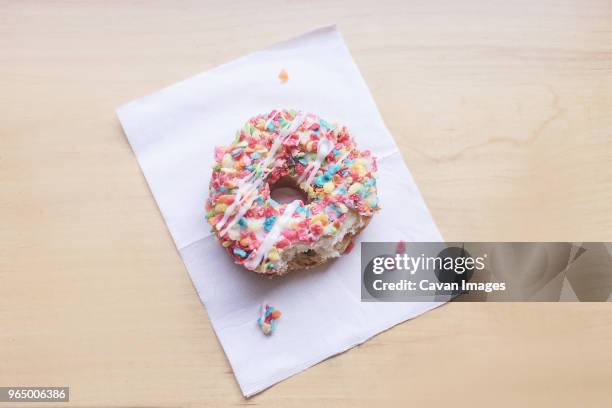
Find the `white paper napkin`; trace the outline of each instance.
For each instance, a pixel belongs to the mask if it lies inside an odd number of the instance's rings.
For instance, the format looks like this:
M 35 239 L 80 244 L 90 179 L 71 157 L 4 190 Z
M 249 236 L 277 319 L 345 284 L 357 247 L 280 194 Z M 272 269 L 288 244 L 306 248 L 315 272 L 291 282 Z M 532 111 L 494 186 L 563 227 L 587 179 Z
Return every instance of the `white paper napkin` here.
M 280 279 L 268 280 L 255 275 L 234 264 L 211 233 L 204 217 L 204 202 L 207 196 L 215 145 L 228 145 L 237 131 L 249 117 L 278 108 L 290 108 L 317 113 L 326 120 L 346 125 L 362 149 L 371 149 L 379 160 L 379 197 L 382 208 L 360 237 L 360 241 L 442 241 L 441 237 L 416 185 L 380 115 L 370 94 L 338 30 L 332 26 L 319 29 L 244 57 L 124 105 L 117 110 L 119 118 L 188 271 L 202 300 L 244 395 L 250 396 L 333 355 L 340 353 L 397 324 L 435 307 L 438 303 L 361 303 L 360 298 L 360 246 L 358 242 L 351 253 L 317 269 L 294 273 Z M 262 302 L 268 302 L 283 312 L 273 336 L 265 337 L 257 326 L 256 321 Z M 282 84 L 277 77 L 282 68 L 288 72 L 289 80 Z

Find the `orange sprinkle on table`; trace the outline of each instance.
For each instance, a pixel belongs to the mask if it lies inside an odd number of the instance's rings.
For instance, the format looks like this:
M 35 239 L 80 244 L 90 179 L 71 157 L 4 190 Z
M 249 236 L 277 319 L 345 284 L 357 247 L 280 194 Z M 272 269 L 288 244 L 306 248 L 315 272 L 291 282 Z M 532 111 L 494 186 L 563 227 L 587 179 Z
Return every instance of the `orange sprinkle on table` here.
M 282 83 L 284 83 L 288 81 L 289 77 L 287 72 L 283 69 L 282 68 L 278 76 L 278 77 Z

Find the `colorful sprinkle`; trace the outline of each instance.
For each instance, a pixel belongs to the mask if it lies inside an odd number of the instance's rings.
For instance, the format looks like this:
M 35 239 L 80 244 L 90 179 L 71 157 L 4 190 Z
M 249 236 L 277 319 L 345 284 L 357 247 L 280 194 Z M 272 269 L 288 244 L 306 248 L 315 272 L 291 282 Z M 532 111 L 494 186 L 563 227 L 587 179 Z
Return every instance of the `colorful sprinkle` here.
M 247 220 L 243 217 L 238 221 L 238 225 L 239 225 L 241 229 L 246 229 L 248 225 Z
M 241 257 L 242 258 L 246 258 L 247 256 L 247 252 L 242 249 L 238 248 L 234 248 L 233 251 L 233 253 Z
M 282 84 L 283 83 L 287 82 L 289 78 L 288 73 L 283 69 L 282 68 L 278 76 L 278 77 Z
M 274 307 L 267 304 L 263 304 L 261 308 L 259 318 L 257 319 L 257 323 L 262 332 L 267 336 L 271 335 L 275 332 L 276 328 L 276 321 L 280 318 L 282 314 L 280 310 L 275 309 Z
M 266 231 L 270 232 L 276 220 L 276 216 L 269 216 L 264 222 L 263 226 Z

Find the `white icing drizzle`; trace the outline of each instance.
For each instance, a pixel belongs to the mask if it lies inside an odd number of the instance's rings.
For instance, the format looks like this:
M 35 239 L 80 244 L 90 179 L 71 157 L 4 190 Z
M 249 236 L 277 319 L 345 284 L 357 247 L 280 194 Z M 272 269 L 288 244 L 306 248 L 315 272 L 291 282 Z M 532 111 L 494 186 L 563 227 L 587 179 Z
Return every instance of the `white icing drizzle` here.
M 238 190 L 235 197 L 234 201 L 231 205 L 227 207 L 221 220 L 217 223 L 215 227 L 219 230 L 227 223 L 228 219 L 237 207 L 239 206 L 243 196 L 247 193 L 251 184 L 249 184 L 250 180 L 254 177 L 255 173 L 251 173 L 249 176 L 242 180 L 238 184 Z
M 257 192 L 259 187 L 253 184 L 253 188 L 249 190 L 245 193 L 246 199 L 241 203 L 239 207 L 238 212 L 231 222 L 228 223 L 225 228 L 221 231 L 221 235 L 225 234 L 228 230 L 236 224 L 244 215 L 248 211 L 252 204 L 258 196 Z
M 227 230 L 237 223 L 248 210 L 254 201 L 259 196 L 256 193 L 270 170 L 271 161 L 276 158 L 276 154 L 284 139 L 296 131 L 305 120 L 305 116 L 302 112 L 298 112 L 289 126 L 279 131 L 265 159 L 261 165 L 261 173 L 257 178 L 254 171 L 238 183 L 238 190 L 235 196 L 234 202 L 226 209 L 222 218 L 215 226 L 219 231 L 222 236 Z M 229 218 L 238 207 L 238 212 L 231 222 L 227 223 Z M 276 113 L 271 119 L 275 118 L 279 112 Z
M 262 165 L 262 177 L 264 173 L 264 170 L 268 170 L 271 161 L 276 158 L 276 153 L 278 149 L 286 137 L 290 135 L 296 131 L 300 126 L 304 120 L 304 117 L 300 111 L 294 119 L 290 125 L 286 129 L 281 129 L 271 148 Z
M 319 141 L 317 145 L 317 155 L 315 160 L 312 164 L 308 179 L 303 187 L 306 191 L 310 185 L 315 177 L 317 172 L 321 166 L 322 162 L 333 148 L 334 146 L 332 142 L 329 139 L 325 138 Z M 305 171 L 300 178 L 302 179 L 308 171 Z
M 278 111 L 277 111 L 265 122 L 265 126 L 264 126 L 266 130 L 267 130 L 270 123 L 272 123 L 281 112 L 280 110 Z
M 282 215 L 274 224 L 270 232 L 265 237 L 263 241 L 259 247 L 255 249 L 251 255 L 244 264 L 249 269 L 255 269 L 261 262 L 264 256 L 269 252 L 272 247 L 278 240 L 282 232 L 286 222 L 290 220 L 300 202 L 299 200 L 295 200 L 288 205 Z

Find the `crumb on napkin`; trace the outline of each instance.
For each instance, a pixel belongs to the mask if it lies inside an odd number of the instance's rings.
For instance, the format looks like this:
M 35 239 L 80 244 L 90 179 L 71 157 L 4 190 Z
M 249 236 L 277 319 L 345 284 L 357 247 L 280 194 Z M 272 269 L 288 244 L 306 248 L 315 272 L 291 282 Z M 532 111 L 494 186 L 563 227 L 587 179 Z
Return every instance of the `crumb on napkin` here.
M 267 304 L 263 304 L 261 309 L 260 316 L 257 321 L 258 325 L 264 334 L 268 336 L 274 333 L 276 326 L 276 320 L 282 315 L 281 311 L 274 308 L 274 307 Z

